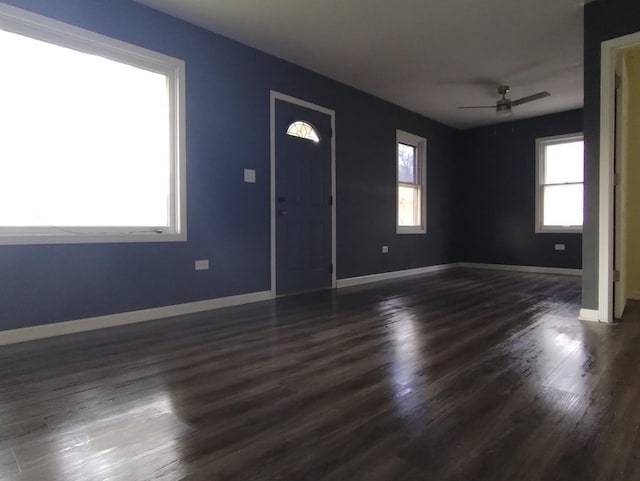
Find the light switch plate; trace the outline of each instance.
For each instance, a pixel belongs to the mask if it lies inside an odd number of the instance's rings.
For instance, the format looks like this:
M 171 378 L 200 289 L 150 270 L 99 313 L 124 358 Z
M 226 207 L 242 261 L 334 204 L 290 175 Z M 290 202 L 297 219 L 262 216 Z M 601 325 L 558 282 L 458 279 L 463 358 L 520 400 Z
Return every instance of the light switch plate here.
M 565 244 L 555 244 L 555 250 L 558 251 L 565 251 Z
M 386 253 L 385 254 L 389 252 L 389 247 L 385 245 L 383 246 L 382 247 L 382 253 Z
M 208 260 L 196 260 L 195 263 L 195 270 L 198 271 L 204 270 L 208 270 L 210 265 Z
M 247 183 L 255 183 L 256 181 L 256 171 L 253 169 L 244 169 L 244 182 Z

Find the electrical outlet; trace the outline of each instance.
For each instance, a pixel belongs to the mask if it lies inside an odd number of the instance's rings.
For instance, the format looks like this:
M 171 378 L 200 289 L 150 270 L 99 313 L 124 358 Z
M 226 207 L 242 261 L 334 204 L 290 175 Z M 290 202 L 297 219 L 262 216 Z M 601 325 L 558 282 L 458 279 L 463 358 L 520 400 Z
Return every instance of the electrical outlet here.
M 382 253 L 386 254 L 387 253 L 389 252 L 389 246 L 384 245 L 383 247 L 382 245 Z
M 209 260 L 196 260 L 195 263 L 195 270 L 197 271 L 208 270 L 210 266 Z
M 555 250 L 558 251 L 565 251 L 565 244 L 555 244 Z

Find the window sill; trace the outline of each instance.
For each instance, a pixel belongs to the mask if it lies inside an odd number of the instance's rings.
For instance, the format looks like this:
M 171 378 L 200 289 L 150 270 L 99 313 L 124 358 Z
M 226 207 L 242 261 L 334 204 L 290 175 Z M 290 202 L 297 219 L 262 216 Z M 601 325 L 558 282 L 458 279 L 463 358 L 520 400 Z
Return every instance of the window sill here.
M 53 234 L 33 235 L 0 235 L 0 245 L 37 245 L 60 244 L 91 244 L 132 243 L 171 242 L 183 242 L 187 241 L 187 237 L 186 233 L 175 234 L 175 233 L 146 233 L 142 234 L 114 234 L 110 235 L 98 234 L 57 235 Z
M 582 227 L 560 227 L 556 228 L 552 227 L 537 227 L 535 231 L 536 233 L 553 234 L 582 234 L 583 230 Z
M 396 234 L 426 234 L 426 229 L 420 227 L 398 226 L 397 226 L 396 230 Z

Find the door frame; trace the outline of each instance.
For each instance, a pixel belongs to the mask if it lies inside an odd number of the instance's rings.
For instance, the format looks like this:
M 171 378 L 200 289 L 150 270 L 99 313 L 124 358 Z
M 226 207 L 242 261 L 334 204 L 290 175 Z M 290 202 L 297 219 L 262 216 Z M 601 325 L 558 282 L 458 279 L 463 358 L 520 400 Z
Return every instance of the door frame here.
M 614 233 L 615 223 L 614 200 L 614 160 L 616 141 L 615 122 L 616 118 L 615 109 L 615 79 L 618 54 L 623 50 L 640 46 L 640 32 L 634 33 L 602 42 L 601 47 L 600 109 L 599 214 L 599 232 L 598 239 L 599 243 L 598 280 L 598 318 L 600 322 L 612 323 L 614 314 L 613 289 L 615 261 L 614 256 Z
M 618 54 L 616 61 L 616 82 L 620 81 L 616 94 L 615 146 L 614 161 L 618 179 L 614 178 L 617 183 L 614 188 L 614 268 L 619 274 L 619 279 L 614 284 L 613 302 L 614 314 L 614 319 L 622 318 L 629 297 L 626 283 L 627 269 L 627 219 L 626 206 L 627 192 L 626 188 L 628 172 L 628 149 L 629 81 L 626 63 L 626 57 L 622 54 Z
M 270 94 L 270 206 L 271 228 L 271 281 L 270 288 L 272 296 L 276 298 L 276 275 L 277 271 L 276 254 L 276 206 L 276 133 L 275 129 L 276 105 L 276 99 L 322 113 L 330 116 L 332 133 L 331 140 L 331 195 L 333 200 L 331 208 L 331 261 L 333 266 L 332 273 L 332 288 L 336 289 L 337 283 L 336 231 L 336 171 L 335 167 L 336 157 L 336 146 L 335 111 L 307 101 L 272 90 Z

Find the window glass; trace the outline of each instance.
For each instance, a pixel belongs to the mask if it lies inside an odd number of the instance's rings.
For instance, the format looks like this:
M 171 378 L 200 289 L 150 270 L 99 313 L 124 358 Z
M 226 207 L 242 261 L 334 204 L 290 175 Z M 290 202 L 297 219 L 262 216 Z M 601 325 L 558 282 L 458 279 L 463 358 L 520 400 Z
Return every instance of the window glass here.
M 568 185 L 553 185 L 544 187 L 544 212 L 543 217 L 544 225 L 553 226 L 578 226 L 583 224 L 583 184 L 570 184 Z
M 545 175 L 544 184 L 553 184 L 571 182 L 583 182 L 583 171 L 584 149 L 582 140 L 568 143 L 551 144 L 546 146 L 545 161 L 544 171 Z
M 398 146 L 398 181 L 406 183 L 416 183 L 416 148 L 410 145 L 399 143 Z
M 167 81 L 166 76 L 113 61 L 0 30 L 0 48 L 4 69 L 12 74 L 0 76 L 0 130 L 3 134 L 0 144 L 0 206 L 0 226 L 169 226 L 168 200 L 170 171 Z
M 316 129 L 310 124 L 306 122 L 302 121 L 296 121 L 289 126 L 287 130 L 287 135 L 291 136 L 305 139 L 310 140 L 314 142 L 319 142 L 320 138 L 318 133 Z
M 420 226 L 420 188 L 418 187 L 400 185 L 398 189 L 398 226 Z

